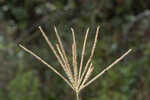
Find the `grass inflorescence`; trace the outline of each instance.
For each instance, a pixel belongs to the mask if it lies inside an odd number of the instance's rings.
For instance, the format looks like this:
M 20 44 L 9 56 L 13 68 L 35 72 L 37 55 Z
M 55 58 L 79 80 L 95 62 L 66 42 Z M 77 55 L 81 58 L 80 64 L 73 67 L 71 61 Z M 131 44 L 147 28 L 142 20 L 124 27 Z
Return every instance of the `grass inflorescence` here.
M 130 52 L 131 52 L 131 49 L 130 49 L 120 57 L 107 67 L 101 72 L 96 75 L 95 77 L 91 78 L 90 77 L 94 69 L 93 65 L 91 60 L 92 60 L 96 46 L 99 30 L 100 27 L 98 26 L 97 28 L 95 37 L 91 52 L 90 56 L 85 65 L 83 67 L 83 63 L 85 54 L 85 50 L 87 39 L 89 32 L 89 27 L 86 31 L 86 32 L 85 36 L 82 50 L 81 54 L 81 58 L 79 61 L 81 62 L 77 62 L 77 51 L 76 40 L 74 30 L 75 29 L 71 28 L 73 41 L 72 46 L 72 67 L 69 61 L 68 57 L 65 51 L 60 37 L 56 28 L 55 26 L 54 28 L 58 42 L 58 44 L 56 44 L 56 48 L 54 47 L 50 41 L 41 27 L 39 27 L 40 30 L 48 45 L 49 46 L 56 57 L 61 66 L 64 71 L 66 75 L 66 77 L 64 76 L 51 65 L 46 62 L 41 58 L 37 55 L 28 49 L 23 46 L 24 45 L 19 44 L 20 47 L 24 49 L 24 50 L 32 55 L 41 62 L 47 66 L 59 76 L 71 87 L 76 94 L 77 100 L 79 100 L 79 95 L 80 91 L 89 85 L 98 78 L 102 75 L 108 70 L 121 60 Z M 77 66 L 78 65 L 80 66 Z

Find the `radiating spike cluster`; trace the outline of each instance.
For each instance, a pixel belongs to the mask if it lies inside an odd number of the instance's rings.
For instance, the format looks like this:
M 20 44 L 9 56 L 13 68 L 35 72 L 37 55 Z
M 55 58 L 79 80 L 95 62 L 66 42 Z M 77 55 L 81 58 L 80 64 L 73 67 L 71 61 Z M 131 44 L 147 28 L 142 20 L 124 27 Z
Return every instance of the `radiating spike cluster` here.
M 76 40 L 74 30 L 75 29 L 71 28 L 73 40 L 72 47 L 72 68 L 71 66 L 68 59 L 68 56 L 67 56 L 65 51 L 60 37 L 56 28 L 55 26 L 54 28 L 58 42 L 58 44 L 56 44 L 56 50 L 50 41 L 49 40 L 45 33 L 42 29 L 40 26 L 39 28 L 42 34 L 52 51 L 56 57 L 61 66 L 64 71 L 66 75 L 66 77 L 64 76 L 55 69 L 54 67 L 47 63 L 41 58 L 35 54 L 31 51 L 20 44 L 19 46 L 24 49 L 24 50 L 32 55 L 37 59 L 47 66 L 64 80 L 76 93 L 78 99 L 78 96 L 79 92 L 90 84 L 98 78 L 108 70 L 121 60 L 130 52 L 131 52 L 131 49 L 130 49 L 115 61 L 105 69 L 97 75 L 89 80 L 90 77 L 94 69 L 93 65 L 91 61 L 94 54 L 95 49 L 98 36 L 99 30 L 100 27 L 98 25 L 96 32 L 95 39 L 92 48 L 90 56 L 88 60 L 85 65 L 84 67 L 83 64 L 85 53 L 85 49 L 88 35 L 89 31 L 89 27 L 87 30 L 85 36 L 82 50 L 81 59 L 79 64 L 79 68 L 77 65 L 77 51 Z

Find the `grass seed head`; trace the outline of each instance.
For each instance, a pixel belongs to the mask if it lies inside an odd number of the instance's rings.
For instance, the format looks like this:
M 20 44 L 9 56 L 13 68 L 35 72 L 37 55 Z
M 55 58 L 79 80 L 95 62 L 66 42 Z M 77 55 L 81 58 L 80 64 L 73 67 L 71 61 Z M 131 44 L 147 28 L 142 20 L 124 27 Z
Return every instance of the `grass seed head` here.
M 90 56 L 88 60 L 85 65 L 84 67 L 83 65 L 85 53 L 85 49 L 88 35 L 89 31 L 89 28 L 87 29 L 86 34 L 84 40 L 81 57 L 79 64 L 80 62 L 79 68 L 77 65 L 77 51 L 76 40 L 74 30 L 75 29 L 71 28 L 73 40 L 72 47 L 72 63 L 73 67 L 72 68 L 69 62 L 68 57 L 64 49 L 61 39 L 59 35 L 56 27 L 54 27 L 54 28 L 58 42 L 58 44 L 56 44 L 56 50 L 50 41 L 41 27 L 39 27 L 40 31 L 41 31 L 42 35 L 46 41 L 48 45 L 56 57 L 63 70 L 66 75 L 66 77 L 64 76 L 51 65 L 46 62 L 41 58 L 37 55 L 28 49 L 23 46 L 24 45 L 19 44 L 19 46 L 27 52 L 34 56 L 35 58 L 47 66 L 54 72 L 59 76 L 75 91 L 77 98 L 77 100 L 79 99 L 78 94 L 79 96 L 80 91 L 89 85 L 102 75 L 108 70 L 111 68 L 121 60 L 130 52 L 131 52 L 131 49 L 130 49 L 120 57 L 116 60 L 110 65 L 103 70 L 103 71 L 99 73 L 94 77 L 90 79 L 90 77 L 94 69 L 94 68 L 91 61 L 94 54 L 94 53 L 96 46 L 99 30 L 100 27 L 98 26 L 97 28 L 95 37 L 91 52 Z

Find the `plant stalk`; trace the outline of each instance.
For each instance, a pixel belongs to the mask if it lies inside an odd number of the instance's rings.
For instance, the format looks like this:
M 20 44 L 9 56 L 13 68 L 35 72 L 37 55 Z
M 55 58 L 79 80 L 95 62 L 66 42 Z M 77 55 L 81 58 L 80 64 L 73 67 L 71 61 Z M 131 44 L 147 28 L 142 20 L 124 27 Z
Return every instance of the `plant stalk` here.
M 76 99 L 79 100 L 79 92 L 76 92 Z

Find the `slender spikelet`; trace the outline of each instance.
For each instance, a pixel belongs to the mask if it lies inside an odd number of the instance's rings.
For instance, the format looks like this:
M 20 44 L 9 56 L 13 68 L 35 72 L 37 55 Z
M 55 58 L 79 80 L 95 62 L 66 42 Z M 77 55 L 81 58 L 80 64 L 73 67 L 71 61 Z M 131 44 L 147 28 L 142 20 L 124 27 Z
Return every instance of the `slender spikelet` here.
M 85 52 L 85 49 L 88 35 L 89 31 L 89 28 L 87 29 L 86 34 L 84 40 L 81 57 L 79 68 L 77 65 L 77 50 L 76 41 L 75 37 L 74 30 L 75 29 L 71 28 L 73 40 L 72 47 L 72 63 L 73 69 L 71 66 L 68 59 L 65 51 L 60 37 L 57 31 L 56 27 L 54 27 L 54 28 L 58 42 L 58 44 L 56 44 L 56 50 L 50 41 L 49 40 L 45 33 L 40 26 L 39 28 L 48 45 L 49 46 L 56 57 L 61 66 L 64 71 L 66 75 L 66 77 L 65 77 L 61 74 L 52 66 L 46 62 L 44 60 L 34 53 L 20 44 L 19 45 L 20 47 L 33 56 L 38 60 L 47 66 L 54 72 L 64 80 L 73 90 L 76 94 L 77 100 L 79 100 L 79 94 L 81 90 L 82 90 L 93 82 L 97 79 L 107 71 L 120 61 L 133 50 L 130 49 L 120 57 L 107 67 L 101 72 L 99 73 L 94 77 L 90 79 L 90 77 L 94 69 L 94 68 L 91 61 L 94 54 L 95 48 L 96 48 L 96 44 L 98 36 L 99 30 L 100 27 L 98 26 L 97 28 L 95 37 L 91 52 L 90 56 L 88 60 L 85 65 L 84 67 L 83 64 Z
M 71 28 L 73 40 L 72 50 L 73 60 L 73 65 L 74 75 L 74 79 L 76 87 L 77 89 L 78 83 L 77 84 L 78 81 L 78 74 L 77 61 L 77 56 L 76 49 L 77 51 L 76 47 L 76 43 L 75 36 L 73 28 Z
M 62 51 L 62 53 L 65 59 L 65 63 L 68 65 L 66 66 L 70 75 L 68 76 L 70 76 L 70 80 L 72 83 L 73 84 L 74 84 L 74 80 L 72 74 L 68 60 L 68 59 L 63 46 L 62 43 L 62 42 L 59 35 L 56 27 L 54 25 L 54 29 L 59 43 L 60 47 Z
M 68 67 L 65 66 L 60 58 L 60 57 L 56 51 L 51 42 L 49 40 L 42 28 L 39 26 L 39 28 L 43 36 L 51 49 L 55 55 L 59 63 L 60 63 L 61 66 L 64 70 L 67 69 Z M 70 76 L 70 77 L 68 77 L 72 84 L 74 81 L 72 80 L 72 75 L 70 73 L 69 74 L 66 73 L 67 74 L 67 76 Z M 58 35 L 57 36 L 59 38 L 58 40 L 59 40 L 59 43 L 62 44 Z M 68 71 L 66 71 L 67 73 Z M 67 63 L 66 61 L 65 61 Z M 55 30 L 56 30 L 56 29 Z M 57 33 L 56 33 L 57 34 Z
M 87 62 L 83 72 L 80 78 L 79 83 L 81 82 L 85 74 L 90 63 L 92 59 L 95 49 L 98 36 L 99 30 L 100 27 L 98 25 L 96 32 L 94 43 L 91 51 L 91 54 Z
M 72 81 L 71 77 L 72 77 L 68 69 L 68 67 L 66 67 L 67 65 L 65 61 L 64 57 L 60 48 L 58 44 L 56 44 L 57 49 L 60 55 L 65 66 L 62 66 L 64 70 L 64 71 L 68 77 L 70 81 L 71 79 Z
M 128 54 L 133 50 L 131 49 L 130 49 L 120 57 L 110 65 L 107 67 L 101 72 L 93 78 L 86 84 L 83 86 L 80 90 L 84 88 L 93 82 L 107 71 L 121 60 Z
M 74 91 L 74 88 L 68 80 L 61 74 L 52 66 L 46 62 L 41 58 L 35 54 L 31 51 L 20 44 L 19 45 L 20 47 L 33 56 L 38 60 L 44 64 L 57 74 L 59 76 L 73 89 Z
M 92 63 L 91 63 L 89 68 L 86 74 L 82 83 L 79 88 L 80 89 L 82 88 L 85 83 L 85 81 L 86 83 L 89 78 L 94 69 L 94 67 L 92 67 Z M 79 91 L 80 91 L 81 90 L 79 90 Z
M 82 51 L 80 64 L 79 74 L 78 79 L 80 80 L 82 69 L 83 61 L 84 59 L 85 49 L 87 38 L 89 32 L 89 28 L 88 27 L 86 33 L 83 46 Z M 79 81 L 79 83 L 80 83 L 80 82 Z

